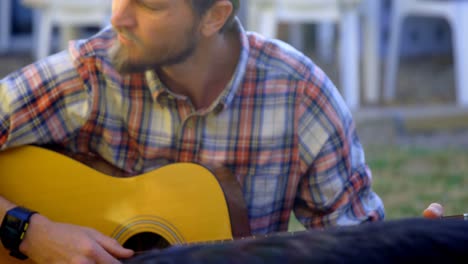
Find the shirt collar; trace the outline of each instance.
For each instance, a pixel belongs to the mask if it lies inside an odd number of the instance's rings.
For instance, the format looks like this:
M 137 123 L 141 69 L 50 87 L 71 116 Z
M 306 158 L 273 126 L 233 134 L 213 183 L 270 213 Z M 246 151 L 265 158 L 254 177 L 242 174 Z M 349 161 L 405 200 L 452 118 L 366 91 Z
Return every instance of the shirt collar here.
M 230 105 L 235 97 L 236 93 L 243 83 L 244 75 L 245 75 L 248 61 L 249 49 L 249 42 L 245 31 L 238 18 L 236 16 L 234 24 L 235 29 L 234 30 L 238 32 L 241 43 L 241 48 L 239 60 L 234 73 L 230 81 L 217 99 L 209 108 L 204 111 L 209 112 L 214 111 L 219 113 Z M 154 70 L 149 70 L 145 72 L 146 82 L 154 100 L 159 103 L 162 96 L 168 96 L 179 97 L 170 91 L 161 81 Z
M 218 109 L 221 111 L 229 106 L 232 102 L 238 90 L 242 86 L 246 71 L 247 67 L 249 52 L 250 48 L 248 39 L 245 31 L 242 25 L 237 17 L 235 19 L 235 30 L 238 32 L 241 43 L 241 49 L 240 53 L 239 60 L 234 73 L 230 81 L 215 103 L 212 105 L 213 109 Z

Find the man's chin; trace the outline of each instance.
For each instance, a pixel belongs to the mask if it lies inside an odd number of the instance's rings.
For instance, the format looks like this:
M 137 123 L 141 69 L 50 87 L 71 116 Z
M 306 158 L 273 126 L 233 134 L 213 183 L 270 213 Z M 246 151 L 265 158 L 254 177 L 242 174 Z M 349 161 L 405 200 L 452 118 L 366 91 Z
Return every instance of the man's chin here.
M 117 69 L 115 70 L 121 74 L 125 74 L 140 73 L 147 71 L 151 67 L 144 65 L 133 64 L 128 62 L 126 63 L 114 64 L 114 68 Z
M 125 74 L 137 72 L 139 70 L 131 61 L 130 57 L 129 50 L 125 47 L 118 41 L 115 43 L 109 48 L 108 53 L 109 58 L 111 63 L 116 71 L 122 74 Z
M 147 66 L 136 64 L 138 63 L 132 63 L 131 61 L 127 60 L 120 59 L 116 60 L 111 59 L 111 63 L 113 66 L 115 70 L 121 74 L 127 74 L 143 72 L 147 70 L 148 68 Z

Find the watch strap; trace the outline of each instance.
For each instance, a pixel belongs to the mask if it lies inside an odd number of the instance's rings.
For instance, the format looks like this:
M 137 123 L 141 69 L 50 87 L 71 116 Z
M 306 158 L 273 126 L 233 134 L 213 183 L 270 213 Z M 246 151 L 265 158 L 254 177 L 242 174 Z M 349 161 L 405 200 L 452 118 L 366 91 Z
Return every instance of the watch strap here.
M 0 227 L 0 239 L 3 245 L 6 249 L 10 250 L 10 255 L 19 259 L 25 259 L 28 257 L 19 251 L 19 247 L 25 236 L 27 230 L 29 226 L 29 221 L 31 216 L 37 212 L 33 211 L 21 206 L 19 206 L 14 208 L 7 211 Z

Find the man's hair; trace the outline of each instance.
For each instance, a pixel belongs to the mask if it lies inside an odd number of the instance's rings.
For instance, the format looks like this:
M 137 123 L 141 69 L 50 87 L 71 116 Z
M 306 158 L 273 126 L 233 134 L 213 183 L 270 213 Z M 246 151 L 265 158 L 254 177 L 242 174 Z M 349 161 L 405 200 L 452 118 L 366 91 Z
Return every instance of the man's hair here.
M 345 263 L 349 264 L 372 263 L 386 264 L 401 263 L 468 263 L 468 221 L 458 220 L 434 220 L 418 218 L 367 223 L 356 226 L 330 228 L 323 230 L 312 230 L 294 234 L 273 234 L 269 237 L 259 238 L 250 238 L 222 243 L 214 243 L 175 246 L 160 250 L 151 250 L 123 262 L 126 264 L 180 264 L 184 263 L 199 264 L 248 264 L 267 263 L 271 264 L 296 263 Z
M 198 17 L 202 17 L 214 4 L 214 3 L 218 1 L 219 0 L 189 0 L 190 3 L 195 12 Z M 233 11 L 230 16 L 221 30 L 221 32 L 224 32 L 231 29 L 232 28 L 234 23 L 234 19 L 239 8 L 239 0 L 228 0 L 232 3 L 233 7 Z

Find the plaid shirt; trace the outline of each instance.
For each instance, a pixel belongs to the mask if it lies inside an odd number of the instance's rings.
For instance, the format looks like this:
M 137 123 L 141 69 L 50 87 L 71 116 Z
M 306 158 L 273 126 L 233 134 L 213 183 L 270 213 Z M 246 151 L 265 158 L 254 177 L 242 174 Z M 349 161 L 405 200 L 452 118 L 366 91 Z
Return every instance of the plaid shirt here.
M 89 39 L 71 42 L 69 49 L 10 74 L 0 82 L 0 145 L 2 149 L 18 145 L 31 144 L 60 143 L 71 151 L 79 153 L 96 153 L 114 165 L 132 174 L 145 172 L 169 163 L 189 161 L 209 165 L 222 165 L 232 170 L 242 187 L 248 210 L 252 232 L 256 234 L 286 230 L 292 209 L 306 227 L 359 224 L 364 221 L 382 219 L 384 215 L 382 201 L 371 189 L 371 174 L 365 163 L 363 150 L 356 133 L 350 112 L 336 88 L 323 71 L 304 55 L 278 40 L 268 40 L 254 33 L 246 33 L 238 23 L 238 30 L 242 44 L 241 56 L 231 81 L 213 104 L 206 109 L 196 111 L 186 96 L 175 94 L 165 87 L 154 71 L 122 76 L 114 70 L 107 56 L 107 50 L 116 36 L 109 27 Z

